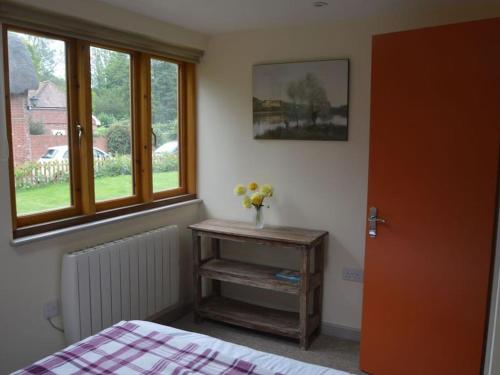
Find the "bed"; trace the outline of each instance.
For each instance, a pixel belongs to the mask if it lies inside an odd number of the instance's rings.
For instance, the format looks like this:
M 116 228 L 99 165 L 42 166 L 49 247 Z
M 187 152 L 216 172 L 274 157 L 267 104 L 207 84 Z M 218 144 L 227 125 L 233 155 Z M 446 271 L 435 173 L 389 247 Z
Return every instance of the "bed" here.
M 133 320 L 120 322 L 93 336 L 87 338 L 14 373 L 15 375 L 39 374 L 171 374 L 240 375 L 244 374 L 261 375 L 348 375 L 348 373 L 302 362 L 280 356 L 262 352 L 207 336 L 150 322 Z

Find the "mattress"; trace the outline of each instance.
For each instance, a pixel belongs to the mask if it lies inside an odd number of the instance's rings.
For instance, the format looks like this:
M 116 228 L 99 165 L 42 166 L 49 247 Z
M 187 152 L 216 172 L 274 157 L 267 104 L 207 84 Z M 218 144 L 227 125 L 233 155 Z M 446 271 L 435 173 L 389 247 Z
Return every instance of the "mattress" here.
M 255 350 L 227 342 L 208 336 L 150 322 L 134 320 L 121 322 L 39 361 L 15 373 L 16 375 L 37 374 L 99 374 L 103 373 L 120 374 L 180 374 L 231 375 L 249 374 L 259 375 L 348 375 L 348 373 L 302 362 L 288 358 Z

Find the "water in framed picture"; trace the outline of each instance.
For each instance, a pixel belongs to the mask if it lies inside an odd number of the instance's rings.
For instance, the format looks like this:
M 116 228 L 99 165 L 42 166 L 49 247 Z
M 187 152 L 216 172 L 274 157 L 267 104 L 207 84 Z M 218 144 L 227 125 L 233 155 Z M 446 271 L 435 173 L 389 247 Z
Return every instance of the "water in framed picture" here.
M 346 141 L 348 137 L 349 59 L 344 59 L 285 63 L 261 64 L 253 65 L 253 131 L 255 139 L 323 140 L 333 140 Z

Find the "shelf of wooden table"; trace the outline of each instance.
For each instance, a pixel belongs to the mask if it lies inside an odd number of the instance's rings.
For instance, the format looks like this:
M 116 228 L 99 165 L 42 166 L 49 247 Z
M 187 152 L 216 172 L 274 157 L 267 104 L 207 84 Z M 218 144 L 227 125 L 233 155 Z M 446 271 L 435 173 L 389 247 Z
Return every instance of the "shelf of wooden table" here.
M 251 329 L 254 329 L 291 338 L 300 338 L 300 321 L 298 313 L 269 308 L 247 303 L 224 297 L 208 297 L 202 301 L 197 312 L 203 317 L 208 318 Z M 310 331 L 314 331 L 320 322 L 318 316 L 311 316 Z
M 222 259 L 211 259 L 201 265 L 199 271 L 202 277 L 228 282 L 282 292 L 296 295 L 300 294 L 300 282 L 294 282 L 278 279 L 275 275 L 284 269 L 269 266 L 246 263 L 232 260 Z M 313 289 L 319 285 L 321 274 L 311 274 L 310 288 Z

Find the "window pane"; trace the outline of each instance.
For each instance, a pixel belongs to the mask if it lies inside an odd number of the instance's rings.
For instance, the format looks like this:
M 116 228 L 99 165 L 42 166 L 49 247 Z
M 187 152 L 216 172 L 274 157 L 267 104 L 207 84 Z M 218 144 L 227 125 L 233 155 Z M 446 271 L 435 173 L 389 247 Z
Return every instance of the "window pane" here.
M 178 65 L 176 64 L 156 59 L 151 59 L 151 91 L 152 113 L 152 125 L 155 136 L 153 140 L 153 192 L 163 191 L 179 187 L 179 153 L 178 130 Z
M 16 196 L 16 204 L 18 216 L 68 207 L 72 205 L 70 169 L 69 160 L 66 156 L 69 150 L 67 91 L 66 48 L 65 41 L 22 33 L 8 31 L 8 49 L 11 127 Z
M 96 201 L 103 201 L 126 197 L 134 194 L 132 152 L 131 92 L 131 59 L 129 54 L 101 48 L 91 47 L 91 69 L 92 113 L 94 174 L 95 197 Z

